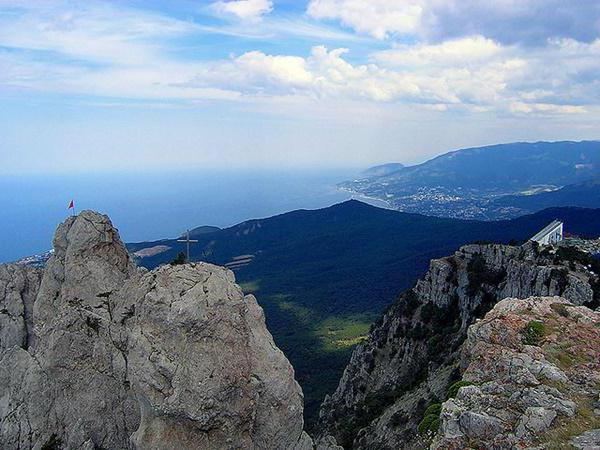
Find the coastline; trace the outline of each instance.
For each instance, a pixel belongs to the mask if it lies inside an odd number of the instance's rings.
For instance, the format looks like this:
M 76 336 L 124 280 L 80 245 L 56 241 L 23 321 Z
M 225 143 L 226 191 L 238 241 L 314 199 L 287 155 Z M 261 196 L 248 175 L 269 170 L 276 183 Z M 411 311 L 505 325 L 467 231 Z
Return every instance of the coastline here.
M 388 201 L 380 198 L 368 196 L 346 188 L 338 188 L 338 190 L 347 193 L 351 195 L 350 199 L 358 200 L 376 207 L 393 210 L 399 210 L 395 207 Z

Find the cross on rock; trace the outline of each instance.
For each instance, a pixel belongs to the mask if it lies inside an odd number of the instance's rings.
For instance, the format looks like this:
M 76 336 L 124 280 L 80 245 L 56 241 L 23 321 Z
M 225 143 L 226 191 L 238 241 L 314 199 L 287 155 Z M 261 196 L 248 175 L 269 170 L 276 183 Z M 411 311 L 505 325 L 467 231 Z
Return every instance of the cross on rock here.
M 186 236 L 185 239 L 181 239 L 177 240 L 177 242 L 186 243 L 186 256 L 187 262 L 190 262 L 190 244 L 198 243 L 200 241 L 190 239 L 190 232 L 189 228 L 186 232 Z

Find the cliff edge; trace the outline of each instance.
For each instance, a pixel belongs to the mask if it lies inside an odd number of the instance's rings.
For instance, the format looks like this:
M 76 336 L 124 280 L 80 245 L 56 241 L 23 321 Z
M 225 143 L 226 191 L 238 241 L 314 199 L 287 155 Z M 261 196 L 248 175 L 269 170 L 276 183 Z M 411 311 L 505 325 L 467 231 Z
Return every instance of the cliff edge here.
M 532 298 L 525 299 L 506 299 L 497 304 L 483 319 L 470 327 L 463 351 L 466 368 L 455 397 L 443 403 L 439 419 L 441 426 L 432 446 L 436 450 L 448 450 L 470 448 L 572 448 L 586 449 L 600 448 L 600 314 L 582 306 L 576 306 L 560 297 Z M 430 412 L 437 408 L 429 406 Z
M 522 246 L 490 245 L 466 245 L 451 256 L 431 261 L 429 271 L 413 288 L 403 293 L 372 328 L 367 340 L 356 348 L 335 392 L 326 398 L 320 411 L 319 440 L 336 443 L 347 449 L 427 448 L 429 444 L 427 437 L 419 429 L 428 412 L 427 406 L 445 401 L 449 388 L 462 377 L 461 352 L 470 325 L 482 318 L 500 301 L 506 298 L 528 298 L 532 296 L 560 296 L 575 305 L 585 305 L 593 309 L 600 305 L 600 262 L 579 249 L 542 247 L 530 242 Z

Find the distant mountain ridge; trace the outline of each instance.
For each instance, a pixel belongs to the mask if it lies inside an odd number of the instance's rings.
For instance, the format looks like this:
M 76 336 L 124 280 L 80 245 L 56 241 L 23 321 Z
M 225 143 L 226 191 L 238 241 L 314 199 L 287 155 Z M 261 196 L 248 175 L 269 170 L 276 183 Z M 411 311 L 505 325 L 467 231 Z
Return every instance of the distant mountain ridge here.
M 462 245 L 476 241 L 506 242 L 527 239 L 554 219 L 562 219 L 566 224 L 566 230 L 572 233 L 595 237 L 600 236 L 600 210 L 573 208 L 550 209 L 517 219 L 495 222 L 468 221 L 411 214 L 374 207 L 354 200 L 318 210 L 299 210 L 264 219 L 249 220 L 229 228 L 197 237 L 200 243 L 191 245 L 191 259 L 210 262 L 234 268 L 237 279 L 247 293 L 254 293 L 265 310 L 268 327 L 273 334 L 276 342 L 293 364 L 305 395 L 308 422 L 314 421 L 319 404 L 325 395 L 333 390 L 350 355 L 352 348 L 364 338 L 376 317 L 405 289 L 426 271 L 430 260 L 450 254 Z M 131 253 L 160 245 L 167 246 L 169 250 L 140 260 L 139 264 L 151 268 L 172 261 L 186 246 L 173 240 L 128 244 Z
M 214 226 L 210 226 L 204 225 L 206 226 L 202 226 L 196 227 L 194 228 L 189 231 L 190 235 L 190 237 L 194 237 L 205 234 L 213 233 L 221 230 L 221 228 Z M 181 237 L 185 237 L 186 233 L 184 233 Z
M 362 172 L 362 175 L 372 177 L 384 176 L 392 174 L 396 172 L 405 168 L 405 165 L 401 163 L 388 163 L 371 167 Z
M 585 141 L 579 142 L 564 141 L 558 142 L 514 143 L 464 149 L 446 153 L 421 164 L 410 166 L 383 176 L 368 176 L 339 184 L 342 189 L 386 201 L 397 210 L 447 217 L 489 220 L 514 217 L 514 211 L 495 207 L 490 201 L 501 196 L 520 194 L 524 192 L 558 188 L 600 177 L 600 141 Z M 600 198 L 593 206 L 600 207 Z
M 552 207 L 572 206 L 590 208 L 598 207 L 600 203 L 600 177 L 580 183 L 571 184 L 555 190 L 528 195 L 515 195 L 499 197 L 490 202 L 490 206 L 501 208 L 513 208 L 515 215 L 521 215 L 530 213 L 547 208 Z

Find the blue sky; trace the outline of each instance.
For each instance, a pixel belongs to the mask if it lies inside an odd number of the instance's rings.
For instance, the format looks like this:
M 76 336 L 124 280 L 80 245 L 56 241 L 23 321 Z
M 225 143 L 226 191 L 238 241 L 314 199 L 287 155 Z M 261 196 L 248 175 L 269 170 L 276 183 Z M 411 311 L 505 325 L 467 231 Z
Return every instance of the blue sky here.
M 360 167 L 388 161 L 417 162 L 452 148 L 520 140 L 599 139 L 600 111 L 600 2 L 581 0 L 329 0 L 114 1 L 36 0 L 0 0 L 0 173 L 122 170 L 191 167 Z

